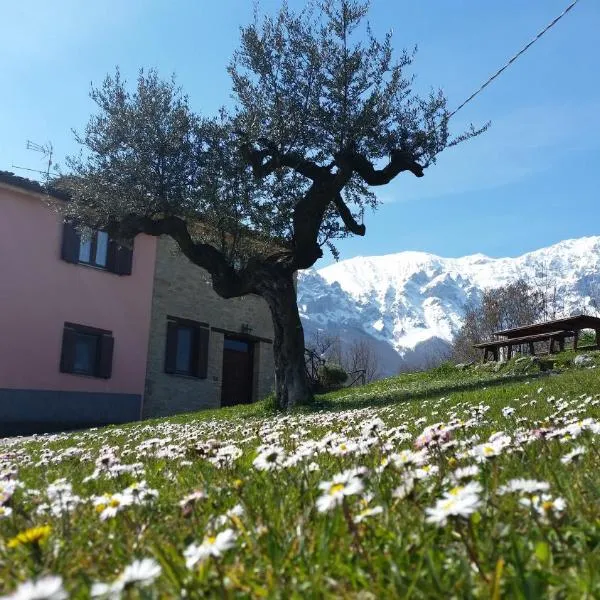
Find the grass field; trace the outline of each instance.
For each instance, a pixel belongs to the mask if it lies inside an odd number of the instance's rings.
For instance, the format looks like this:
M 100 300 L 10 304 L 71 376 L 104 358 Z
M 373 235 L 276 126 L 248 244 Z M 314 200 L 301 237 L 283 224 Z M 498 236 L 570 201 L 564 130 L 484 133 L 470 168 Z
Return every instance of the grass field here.
M 557 376 L 515 375 L 443 369 L 403 376 L 319 397 L 318 408 L 284 416 L 274 414 L 266 403 L 125 426 L 0 442 L 0 592 L 20 598 L 175 598 L 226 597 L 255 598 L 600 598 L 600 378 L 596 369 L 569 370 Z

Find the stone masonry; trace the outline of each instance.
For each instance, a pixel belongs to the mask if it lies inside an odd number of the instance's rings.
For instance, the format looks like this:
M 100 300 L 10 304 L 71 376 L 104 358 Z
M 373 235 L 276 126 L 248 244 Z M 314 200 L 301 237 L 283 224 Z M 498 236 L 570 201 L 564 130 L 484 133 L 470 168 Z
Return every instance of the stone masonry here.
M 213 291 L 208 273 L 188 260 L 177 248 L 172 239 L 163 237 L 158 240 L 145 393 L 143 411 L 143 418 L 158 417 L 220 406 L 224 333 L 213 329 L 225 330 L 243 338 L 242 324 L 251 326 L 250 338 L 254 343 L 253 385 L 252 396 L 253 401 L 263 398 L 274 389 L 274 368 L 272 347 L 273 331 L 271 315 L 268 306 L 262 298 L 252 295 L 231 299 L 223 299 Z M 202 379 L 165 373 L 165 360 L 167 325 L 167 316 L 189 319 L 210 324 L 210 329 L 207 379 Z

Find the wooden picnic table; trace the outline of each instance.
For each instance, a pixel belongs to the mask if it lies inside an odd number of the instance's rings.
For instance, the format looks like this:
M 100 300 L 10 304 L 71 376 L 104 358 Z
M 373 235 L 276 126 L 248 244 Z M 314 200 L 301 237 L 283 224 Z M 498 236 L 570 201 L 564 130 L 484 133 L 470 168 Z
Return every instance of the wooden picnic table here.
M 559 346 L 559 350 L 563 352 L 565 345 L 565 338 L 573 337 L 573 350 L 578 350 L 578 342 L 579 334 L 582 329 L 593 329 L 596 335 L 594 347 L 600 347 L 600 318 L 587 315 L 578 315 L 570 317 L 552 320 L 494 332 L 494 334 L 498 339 L 475 344 L 474 348 L 484 349 L 483 362 L 487 360 L 490 353 L 495 361 L 498 361 L 500 348 L 507 348 L 507 358 L 511 359 L 514 346 L 527 344 L 531 354 L 535 354 L 535 342 L 550 341 L 549 352 L 553 354 L 557 342 Z

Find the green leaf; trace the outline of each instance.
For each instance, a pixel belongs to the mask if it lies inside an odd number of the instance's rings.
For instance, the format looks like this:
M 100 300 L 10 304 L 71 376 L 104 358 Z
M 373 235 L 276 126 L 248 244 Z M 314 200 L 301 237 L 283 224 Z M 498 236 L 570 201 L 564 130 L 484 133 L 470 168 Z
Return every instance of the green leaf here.
M 541 541 L 536 543 L 535 550 L 535 554 L 537 558 L 543 565 L 547 565 L 549 562 L 551 553 L 550 548 L 548 542 Z

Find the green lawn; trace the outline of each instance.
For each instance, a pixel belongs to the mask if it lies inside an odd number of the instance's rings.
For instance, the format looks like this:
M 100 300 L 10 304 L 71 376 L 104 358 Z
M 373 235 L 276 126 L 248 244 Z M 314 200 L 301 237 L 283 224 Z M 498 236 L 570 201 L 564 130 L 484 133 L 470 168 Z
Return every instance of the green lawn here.
M 553 376 L 445 368 L 403 376 L 319 397 L 317 408 L 283 416 L 274 413 L 268 402 L 124 426 L 0 443 L 0 593 L 8 594 L 29 580 L 20 598 L 33 598 L 34 581 L 53 598 L 72 597 L 179 598 L 222 597 L 263 598 L 600 598 L 600 378 L 596 369 L 574 369 Z

